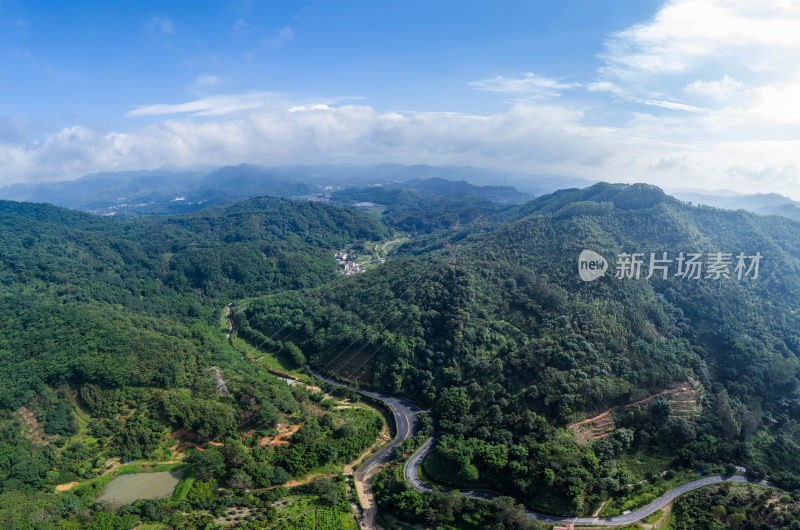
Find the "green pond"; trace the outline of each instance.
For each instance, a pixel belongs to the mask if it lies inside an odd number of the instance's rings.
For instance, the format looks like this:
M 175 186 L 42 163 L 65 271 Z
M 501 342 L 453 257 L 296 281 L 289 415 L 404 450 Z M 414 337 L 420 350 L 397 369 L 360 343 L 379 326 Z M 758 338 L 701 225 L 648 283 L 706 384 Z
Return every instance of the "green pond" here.
M 176 486 L 180 481 L 183 474 L 179 471 L 165 471 L 163 472 L 139 473 L 122 475 L 116 478 L 107 485 L 102 495 L 98 498 L 98 502 L 102 502 L 119 505 L 132 503 L 140 499 L 151 499 L 166 498 L 171 496 Z

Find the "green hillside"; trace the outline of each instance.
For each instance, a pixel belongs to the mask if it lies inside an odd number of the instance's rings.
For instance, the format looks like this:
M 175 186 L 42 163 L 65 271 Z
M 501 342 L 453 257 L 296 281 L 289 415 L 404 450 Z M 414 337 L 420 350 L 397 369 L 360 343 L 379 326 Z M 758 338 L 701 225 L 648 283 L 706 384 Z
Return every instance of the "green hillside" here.
M 483 486 L 511 494 L 534 508 L 588 513 L 608 496 L 631 499 L 637 489 L 626 486 L 663 469 L 707 469 L 730 462 L 769 472 L 791 490 L 800 485 L 800 449 L 797 426 L 800 339 L 796 304 L 800 294 L 799 225 L 787 219 L 685 205 L 653 187 L 598 184 L 587 189 L 559 191 L 499 214 L 493 225 L 465 229 L 449 234 L 449 241 L 429 239 L 407 246 L 407 254 L 321 298 L 319 304 L 299 316 L 302 309 L 279 296 L 261 297 L 243 317 L 258 334 L 269 335 L 289 323 L 280 336 L 294 341 L 315 366 L 331 374 L 409 396 L 433 411 L 442 441 L 424 466 L 435 480 L 456 485 Z M 622 252 L 678 258 L 679 253 L 733 253 L 732 273 L 738 253 L 761 254 L 759 277 L 708 279 L 675 278 L 676 262 L 668 279 L 646 278 L 648 262 L 640 279 L 614 278 L 616 256 Z M 608 436 L 582 444 L 568 425 L 611 408 L 616 429 Z M 609 260 L 611 271 L 593 283 L 580 281 L 576 261 L 583 248 L 598 252 Z M 694 387 L 690 412 L 665 398 L 648 400 L 638 406 L 624 407 L 681 382 Z M 448 264 L 457 244 L 456 265 Z
M 387 261 L 347 279 L 338 273 L 333 253 L 397 237 L 373 217 L 322 203 L 263 198 L 178 215 L 120 220 L 27 203 L 0 202 L 0 308 L 3 312 L 0 359 L 0 515 L 22 529 L 34 519 L 63 528 L 110 525 L 126 528 L 144 521 L 197 527 L 244 517 L 261 526 L 303 519 L 300 507 L 347 519 L 348 491 L 337 477 L 341 468 L 374 442 L 382 424 L 373 410 L 344 400 L 350 392 L 328 397 L 302 384 L 289 386 L 263 368 L 267 365 L 300 373 L 304 361 L 333 376 L 408 397 L 431 411 L 439 443 L 422 464 L 424 477 L 444 485 L 494 489 L 545 512 L 613 515 L 635 508 L 689 478 L 744 465 L 753 476 L 766 473 L 788 491 L 800 489 L 800 374 L 797 302 L 800 292 L 800 224 L 783 218 L 689 206 L 652 187 L 599 184 L 582 190 L 563 190 L 520 205 L 494 206 L 460 224 L 405 195 L 423 225 Z M 523 517 L 513 503 L 484 505 L 410 491 L 390 469 L 375 481 L 379 506 L 411 521 L 448 523 L 457 504 L 461 523 L 471 528 L 496 516 L 509 521 Z M 115 474 L 180 466 L 188 472 L 172 500 L 142 501 L 119 512 L 92 503 Z M 608 260 L 607 274 L 587 283 L 578 276 L 578 255 L 592 250 Z M 677 276 L 679 255 L 699 254 L 704 267 L 699 279 Z M 640 278 L 616 277 L 617 261 L 626 254 L 642 255 Z M 240 347 L 230 343 L 219 323 L 230 301 Z M 727 276 L 715 280 L 710 263 L 717 252 L 728 253 Z M 648 279 L 649 256 L 664 257 L 672 260 L 666 280 L 659 269 Z M 272 488 L 310 474 L 322 477 L 297 489 Z M 759 252 L 759 270 L 735 270 L 740 251 L 748 266 Z M 214 369 L 219 369 L 228 393 L 218 393 Z M 286 497 L 284 513 L 271 504 Z
M 175 217 L 144 217 L 129 221 L 98 217 L 46 205 L 0 201 L 0 362 L 0 518 L 12 528 L 129 528 L 141 521 L 163 521 L 174 527 L 191 527 L 232 505 L 249 507 L 253 517 L 274 518 L 278 515 L 260 498 L 245 498 L 245 488 L 269 488 L 324 468 L 331 472 L 356 457 L 375 441 L 382 424 L 379 414 L 367 408 L 335 409 L 336 403 L 301 385 L 289 386 L 230 346 L 219 323 L 226 304 L 234 298 L 317 286 L 338 278 L 333 252 L 349 244 L 384 239 L 390 232 L 369 217 L 323 204 L 261 198 Z M 141 502 L 121 511 L 93 503 L 106 484 L 119 473 L 176 468 L 185 472 L 174 499 Z M 287 425 L 297 432 L 291 440 L 269 445 Z M 215 368 L 220 369 L 226 392 L 218 392 Z M 70 488 L 66 493 L 52 493 L 57 486 Z M 349 517 L 349 508 L 331 512 Z M 286 489 L 268 494 L 280 499 Z

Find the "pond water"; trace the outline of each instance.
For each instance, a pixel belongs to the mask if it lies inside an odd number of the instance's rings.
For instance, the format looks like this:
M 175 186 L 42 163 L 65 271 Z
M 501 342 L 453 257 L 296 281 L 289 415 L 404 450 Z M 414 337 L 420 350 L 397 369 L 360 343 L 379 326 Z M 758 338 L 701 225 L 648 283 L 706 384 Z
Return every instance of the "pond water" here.
M 98 502 L 102 502 L 114 504 L 130 504 L 140 499 L 151 499 L 166 498 L 171 496 L 176 486 L 182 478 L 182 473 L 178 471 L 166 471 L 160 472 L 128 474 L 117 477 L 107 485 L 102 495 L 98 498 Z

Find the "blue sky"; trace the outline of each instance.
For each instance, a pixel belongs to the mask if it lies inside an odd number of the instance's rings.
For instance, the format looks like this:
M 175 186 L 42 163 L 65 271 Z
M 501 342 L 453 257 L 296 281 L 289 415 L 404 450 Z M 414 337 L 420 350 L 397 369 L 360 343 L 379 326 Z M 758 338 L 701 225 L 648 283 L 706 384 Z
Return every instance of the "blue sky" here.
M 394 162 L 472 165 L 535 175 L 560 175 L 651 182 L 668 187 L 726 188 L 796 194 L 800 160 L 800 65 L 799 8 L 787 1 L 753 3 L 741 0 L 518 2 L 72 2 L 0 0 L 0 183 L 73 178 L 94 171 L 239 163 L 279 164 L 303 162 Z

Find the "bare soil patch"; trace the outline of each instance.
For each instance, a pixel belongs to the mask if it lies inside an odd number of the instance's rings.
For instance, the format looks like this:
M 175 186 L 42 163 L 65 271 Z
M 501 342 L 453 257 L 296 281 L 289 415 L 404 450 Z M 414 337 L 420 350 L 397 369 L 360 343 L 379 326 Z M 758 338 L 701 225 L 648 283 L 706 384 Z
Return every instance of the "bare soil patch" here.
M 259 447 L 268 446 L 275 446 L 289 444 L 289 441 L 285 438 L 289 438 L 300 429 L 301 425 L 291 425 L 285 426 L 281 424 L 278 424 L 278 432 L 276 436 L 272 437 L 267 436 L 260 439 L 258 443 Z
M 24 427 L 24 436 L 32 443 L 38 445 L 47 445 L 50 443 L 45 439 L 45 434 L 42 427 L 33 411 L 22 405 L 15 413 L 20 417 Z
M 681 418 L 690 423 L 694 422 L 699 415 L 699 405 L 697 401 L 698 389 L 694 387 L 691 381 L 672 382 L 667 389 L 639 400 L 627 404 L 617 408 L 617 410 L 626 410 L 638 406 L 647 404 L 661 397 L 665 397 L 669 403 L 674 415 Z M 603 438 L 611 434 L 616 429 L 612 413 L 614 409 L 609 409 L 598 415 L 573 424 L 568 427 L 574 432 L 579 443 L 585 443 L 589 441 Z
M 56 492 L 60 492 L 67 491 L 71 489 L 75 486 L 79 484 L 80 483 L 76 481 L 68 483 L 62 484 L 56 486 L 55 489 Z

